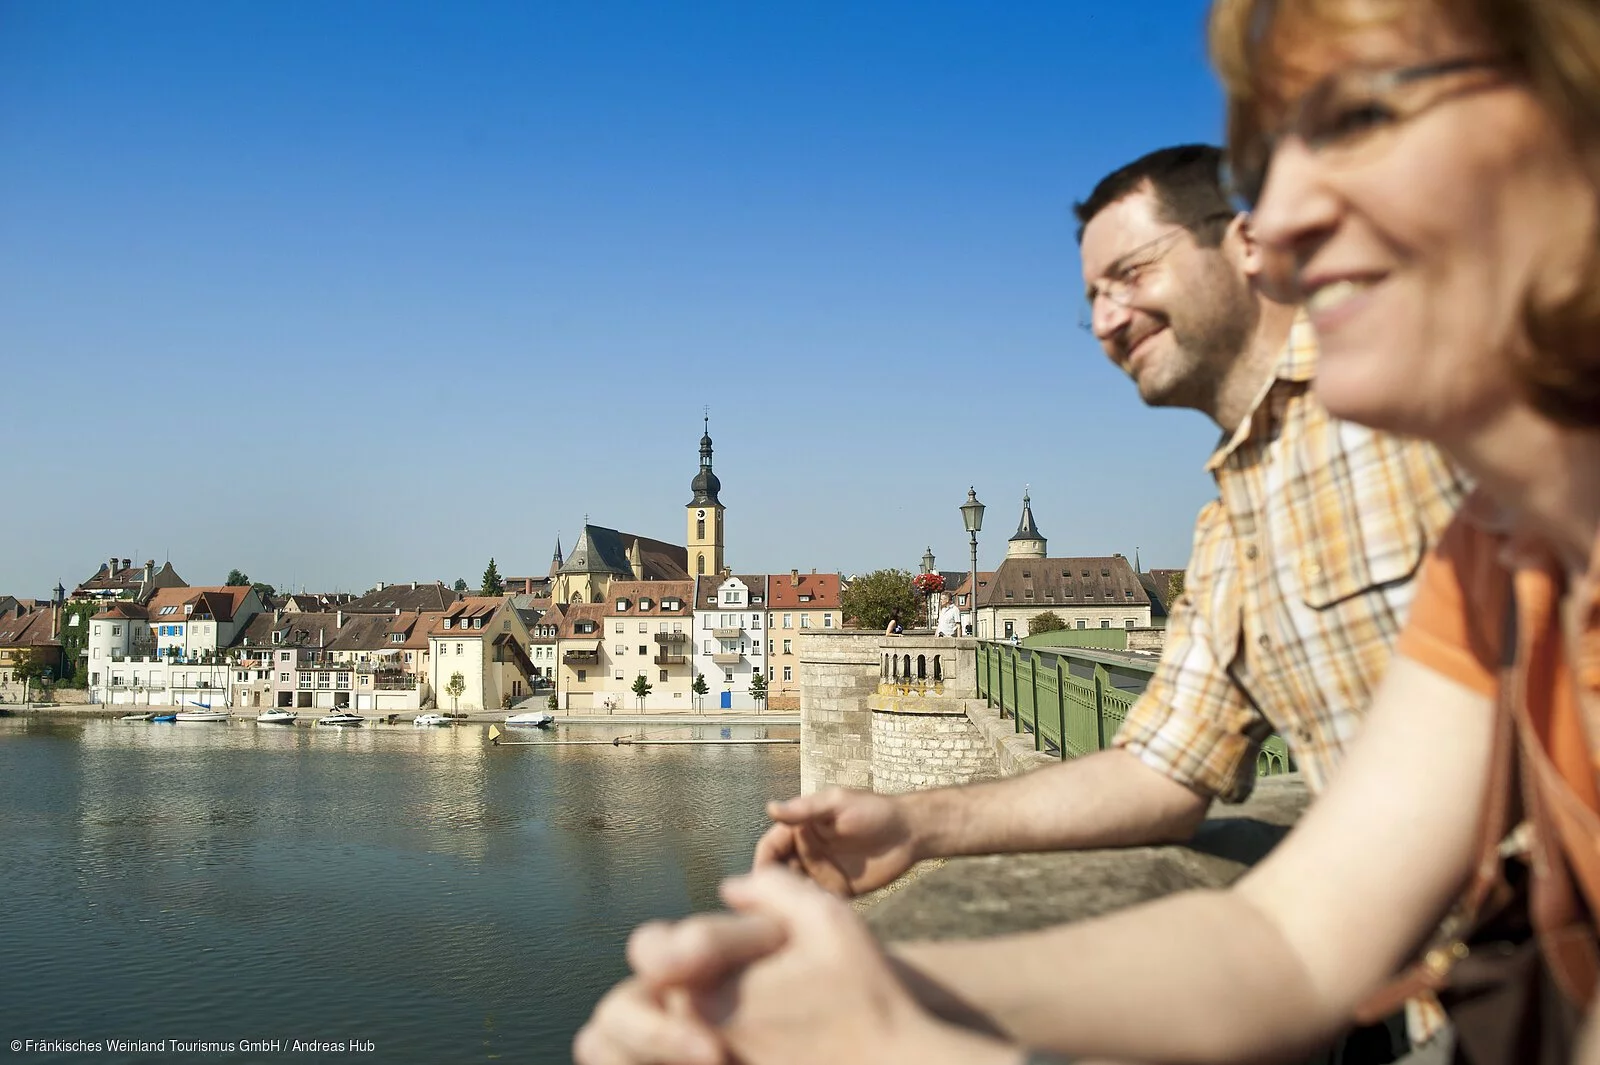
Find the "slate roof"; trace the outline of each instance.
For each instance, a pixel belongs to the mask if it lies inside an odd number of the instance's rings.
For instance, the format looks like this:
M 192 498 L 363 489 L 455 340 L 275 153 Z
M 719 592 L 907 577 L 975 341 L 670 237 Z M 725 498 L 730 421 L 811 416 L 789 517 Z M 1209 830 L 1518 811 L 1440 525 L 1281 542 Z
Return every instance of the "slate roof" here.
M 586 524 L 580 533 L 578 540 L 560 568 L 560 572 L 570 574 L 606 573 L 632 580 L 633 571 L 628 554 L 636 545 L 639 551 L 644 578 L 648 580 L 681 580 L 689 577 L 686 548 L 609 528 Z
M 616 604 L 619 599 L 627 599 L 631 605 L 625 613 L 629 615 L 651 616 L 659 614 L 667 616 L 686 616 L 691 612 L 694 589 L 693 579 L 666 581 L 641 581 L 631 580 L 610 582 L 606 606 L 610 607 L 610 615 L 617 615 Z M 683 605 L 681 610 L 667 610 L 662 605 L 662 599 L 680 599 Z M 640 611 L 639 602 L 646 597 L 653 602 L 650 611 Z
M 499 610 L 509 602 L 508 597 L 465 596 L 439 615 L 430 633 L 437 636 L 479 635 L 489 630 L 492 620 Z M 450 627 L 445 627 L 447 621 Z
M 752 601 L 759 597 L 763 601 L 750 603 L 738 609 L 760 608 L 765 610 L 768 605 L 765 601 L 767 593 L 767 577 L 761 574 L 715 574 L 696 577 L 693 605 L 696 610 L 711 609 L 717 605 L 717 591 L 726 580 L 737 579 L 745 585 Z
M 1120 555 L 1107 556 L 1048 558 L 1011 558 L 1002 562 L 989 586 L 980 591 L 979 608 L 1064 605 L 1069 606 L 1143 606 L 1149 603 L 1149 596 L 1127 559 Z
M 148 588 L 144 586 L 145 565 L 133 565 L 130 560 L 121 560 L 114 569 L 109 561 L 102 564 L 94 575 L 79 584 L 73 593 L 73 597 L 100 597 L 111 596 L 133 598 L 143 591 L 147 592 L 158 588 L 187 587 L 187 583 L 178 575 L 169 561 L 156 568 L 152 559 L 146 564 L 152 567 L 152 578 Z
M 340 634 L 337 612 L 302 612 L 284 611 L 257 614 L 235 637 L 230 646 L 235 648 L 308 647 L 330 647 Z
M 1172 598 L 1168 593 L 1171 580 L 1174 574 L 1181 575 L 1185 571 L 1180 569 L 1153 569 L 1139 574 L 1140 580 L 1150 598 L 1152 609 L 1152 618 L 1169 615 L 1172 605 Z
M 426 611 L 436 612 L 445 610 L 460 599 L 460 595 L 440 582 L 427 583 L 411 582 L 386 586 L 367 593 L 344 604 L 343 609 L 348 613 L 386 613 Z
M 230 622 L 251 591 L 249 587 L 180 587 L 159 589 L 144 602 L 151 619 L 179 621 L 205 618 L 221 622 Z M 169 605 L 175 609 L 164 616 L 161 610 Z M 193 608 L 186 613 L 182 608 L 186 606 Z

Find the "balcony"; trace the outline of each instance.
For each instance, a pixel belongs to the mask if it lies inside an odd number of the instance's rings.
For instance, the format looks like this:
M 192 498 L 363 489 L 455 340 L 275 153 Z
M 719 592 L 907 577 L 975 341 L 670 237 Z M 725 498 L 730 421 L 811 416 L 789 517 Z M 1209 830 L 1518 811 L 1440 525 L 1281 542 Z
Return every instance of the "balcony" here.
M 677 644 L 689 641 L 689 634 L 684 632 L 659 632 L 654 635 L 655 642 L 662 644 Z
M 563 663 L 570 665 L 593 665 L 599 663 L 599 650 L 570 650 L 563 653 Z
M 738 652 L 725 652 L 712 654 L 712 661 L 717 665 L 724 666 L 740 664 L 743 660 L 743 655 Z
M 688 660 L 686 655 L 669 653 L 663 651 L 654 656 L 653 660 L 654 664 L 665 666 L 685 664 Z
M 719 639 L 739 639 L 743 633 L 743 628 L 736 626 L 734 627 L 720 627 L 712 630 L 713 637 Z

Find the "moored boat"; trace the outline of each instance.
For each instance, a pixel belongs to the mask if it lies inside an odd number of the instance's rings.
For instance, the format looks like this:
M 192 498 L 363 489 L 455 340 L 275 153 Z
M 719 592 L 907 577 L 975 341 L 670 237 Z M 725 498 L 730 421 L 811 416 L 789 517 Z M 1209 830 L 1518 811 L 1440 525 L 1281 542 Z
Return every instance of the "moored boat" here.
M 450 726 L 453 722 L 446 715 L 436 712 L 420 713 L 413 721 L 414 727 L 419 728 L 442 726 Z
M 318 719 L 317 724 L 321 726 L 334 727 L 358 727 L 363 723 L 363 718 L 347 711 L 341 711 Z
M 542 711 L 538 712 L 528 712 L 508 716 L 503 723 L 509 727 L 532 728 L 546 728 L 554 725 L 554 715 L 548 712 Z
M 155 715 L 151 720 L 156 723 L 174 723 L 177 719 L 176 713 Z
M 198 709 L 178 711 L 175 716 L 175 720 L 179 722 L 226 722 L 230 719 L 228 712 L 223 710 Z
M 134 712 L 120 716 L 119 720 L 130 722 L 146 722 L 154 720 L 157 715 L 153 712 Z
M 255 719 L 258 724 L 295 724 L 297 720 L 297 714 L 289 710 L 283 709 L 270 709 L 262 712 Z

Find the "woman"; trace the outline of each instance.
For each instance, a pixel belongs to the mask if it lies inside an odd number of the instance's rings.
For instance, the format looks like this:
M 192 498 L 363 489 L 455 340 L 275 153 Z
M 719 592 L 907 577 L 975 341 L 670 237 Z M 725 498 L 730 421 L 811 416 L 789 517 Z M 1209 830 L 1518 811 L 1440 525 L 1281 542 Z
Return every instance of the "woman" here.
M 737 913 L 642 929 L 629 947 L 636 977 L 604 999 L 577 1046 L 580 1062 L 721 1061 L 728 1046 L 744 1061 L 1014 1061 L 1022 1052 L 938 1020 L 928 1011 L 979 1013 L 1015 1041 L 1115 1059 L 1231 1061 L 1292 1057 L 1332 1036 L 1419 954 L 1429 966 L 1389 1000 L 1450 980 L 1481 907 L 1468 906 L 1435 935 L 1451 905 L 1497 868 L 1495 823 L 1511 790 L 1500 773 L 1514 715 L 1526 746 L 1520 767 L 1539 831 L 1512 834 L 1506 851 L 1534 850 L 1536 919 L 1566 945 L 1552 967 L 1574 1014 L 1593 992 L 1593 935 L 1581 903 L 1600 913 L 1600 837 L 1592 737 L 1600 738 L 1600 211 L 1600 4 L 1581 0 L 1219 0 L 1212 14 L 1213 50 L 1230 94 L 1230 154 L 1260 242 L 1280 256 L 1320 335 L 1319 394 L 1337 416 L 1441 442 L 1483 486 L 1431 559 L 1399 654 L 1340 777 L 1280 848 L 1228 892 L 1185 894 L 1093 922 L 1000 939 L 907 946 L 888 962 L 844 908 L 779 872 L 732 882 L 725 893 Z M 1496 711 L 1501 661 L 1515 660 L 1511 699 Z

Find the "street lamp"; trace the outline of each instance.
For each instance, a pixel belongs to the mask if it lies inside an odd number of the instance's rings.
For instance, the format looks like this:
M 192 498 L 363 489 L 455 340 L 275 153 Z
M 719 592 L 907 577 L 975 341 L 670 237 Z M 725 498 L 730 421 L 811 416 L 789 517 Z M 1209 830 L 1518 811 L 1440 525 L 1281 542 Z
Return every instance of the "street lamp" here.
M 935 572 L 935 558 L 929 545 L 921 559 L 921 572 L 925 575 Z M 935 627 L 934 614 L 934 594 L 930 592 L 926 595 L 927 603 L 928 623 L 930 628 Z
M 960 508 L 964 525 L 970 535 L 971 553 L 971 567 L 969 591 L 969 607 L 973 636 L 978 636 L 977 627 L 976 600 L 978 588 L 977 569 L 977 533 L 981 530 L 984 507 L 976 496 L 974 488 L 969 487 L 968 499 Z

